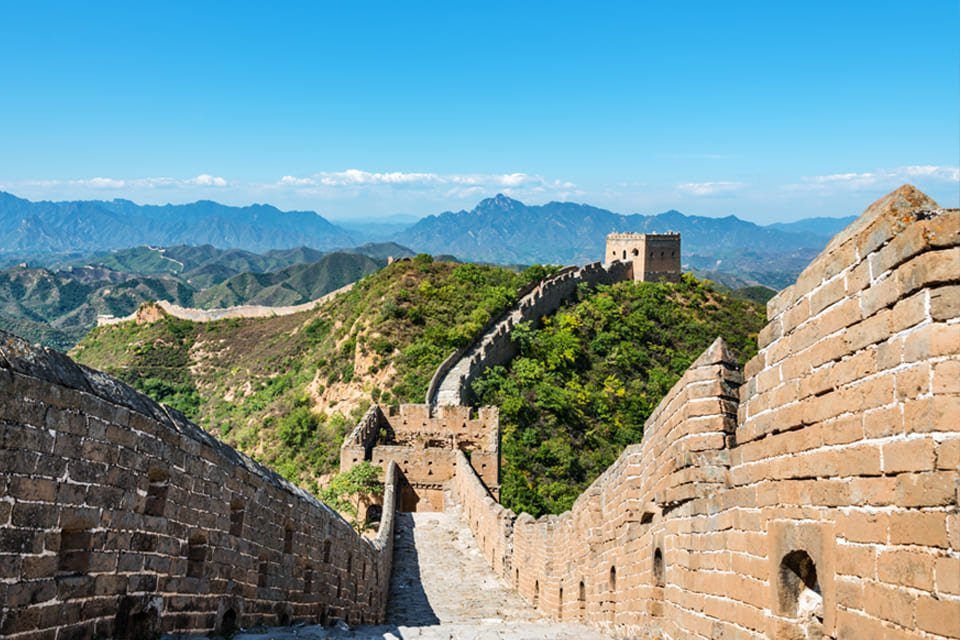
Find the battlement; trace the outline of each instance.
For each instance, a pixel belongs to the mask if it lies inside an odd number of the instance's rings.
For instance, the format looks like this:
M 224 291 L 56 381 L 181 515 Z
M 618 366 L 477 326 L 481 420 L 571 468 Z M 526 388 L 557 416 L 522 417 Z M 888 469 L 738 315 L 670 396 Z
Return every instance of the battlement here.
M 650 233 L 626 232 L 615 232 L 607 235 L 607 240 L 635 240 L 644 239 L 651 240 L 662 239 L 671 240 L 680 238 L 680 232 Z
M 681 273 L 681 234 L 672 232 L 660 234 L 640 233 L 612 233 L 607 235 L 604 263 L 610 265 L 619 261 L 632 265 L 633 280 L 638 281 L 677 281 Z
M 365 460 L 385 469 L 393 462 L 401 469 L 399 508 L 403 511 L 443 511 L 443 485 L 454 476 L 457 452 L 468 452 L 475 471 L 495 494 L 499 487 L 499 409 L 495 407 L 472 408 L 468 406 L 452 405 L 432 408 L 425 404 L 403 404 L 397 409 L 372 406 L 346 438 L 340 452 L 340 470 L 345 471 Z

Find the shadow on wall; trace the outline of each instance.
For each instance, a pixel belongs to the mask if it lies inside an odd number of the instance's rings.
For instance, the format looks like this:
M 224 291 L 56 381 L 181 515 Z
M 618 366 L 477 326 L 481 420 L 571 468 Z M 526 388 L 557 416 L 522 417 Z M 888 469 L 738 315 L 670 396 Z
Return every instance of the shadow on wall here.
M 415 522 L 411 513 L 397 513 L 393 571 L 390 584 L 390 596 L 388 601 L 387 620 L 394 625 L 412 627 L 421 627 L 437 625 L 440 621 L 430 604 L 422 585 L 422 577 L 419 570 L 419 555 L 415 545 L 414 534 Z

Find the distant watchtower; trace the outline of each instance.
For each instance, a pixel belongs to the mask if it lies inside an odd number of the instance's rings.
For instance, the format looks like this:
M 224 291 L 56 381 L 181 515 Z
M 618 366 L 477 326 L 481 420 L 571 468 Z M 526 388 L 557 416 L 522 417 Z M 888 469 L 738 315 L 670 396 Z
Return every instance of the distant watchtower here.
M 632 262 L 634 281 L 653 281 L 664 280 L 674 282 L 679 281 L 681 270 L 681 242 L 679 233 L 654 234 L 632 233 L 612 233 L 607 236 L 604 264 L 609 264 L 616 261 Z

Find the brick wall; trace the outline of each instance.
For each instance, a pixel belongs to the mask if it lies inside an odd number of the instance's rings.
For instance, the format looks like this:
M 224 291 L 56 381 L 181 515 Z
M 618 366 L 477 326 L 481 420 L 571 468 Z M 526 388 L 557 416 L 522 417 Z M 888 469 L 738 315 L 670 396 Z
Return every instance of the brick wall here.
M 283 306 L 243 305 L 224 308 L 208 309 L 187 308 L 162 300 L 156 302 L 152 312 L 142 307 L 128 316 L 118 317 L 103 315 L 97 317 L 97 326 L 103 326 L 117 324 L 130 321 L 149 322 L 158 320 L 157 309 L 168 315 L 193 322 L 211 322 L 233 318 L 266 318 L 289 315 L 313 310 L 316 306 L 324 303 L 343 293 L 350 291 L 355 283 L 350 283 L 316 299 L 296 305 Z
M 473 399 L 470 387 L 475 379 L 489 367 L 505 364 L 516 355 L 516 348 L 510 337 L 510 331 L 518 322 L 537 322 L 540 318 L 553 313 L 566 301 L 572 297 L 580 284 L 595 286 L 599 284 L 612 284 L 632 277 L 631 263 L 619 262 L 606 266 L 598 262 L 580 267 L 569 267 L 539 283 L 521 296 L 517 306 L 496 320 L 470 345 L 452 354 L 438 369 L 430 383 L 425 400 L 429 405 L 470 405 Z
M 401 469 L 399 506 L 402 511 L 442 511 L 444 507 L 444 486 L 455 474 L 456 452 L 468 451 L 472 465 L 486 486 L 496 493 L 499 486 L 499 411 L 497 407 L 439 406 L 404 404 L 397 410 L 389 408 L 385 411 L 374 404 L 346 438 L 340 452 L 340 471 L 344 472 L 363 461 L 368 461 L 386 470 L 393 462 Z
M 77 365 L 61 354 L 35 347 L 0 332 L 0 568 L 0 637 L 24 640 L 31 638 L 146 638 L 157 632 L 204 633 L 244 625 L 343 619 L 353 623 L 383 620 L 392 555 L 392 509 L 387 506 L 377 539 L 361 538 L 332 510 L 263 467 L 216 440 L 172 410 L 155 403 L 108 376 Z M 387 475 L 386 502 L 395 501 L 396 468 Z
M 526 598 L 551 616 L 615 625 L 632 637 L 703 638 L 960 638 L 960 246 L 960 211 L 943 209 L 911 187 L 904 187 L 875 203 L 768 305 L 769 323 L 760 336 L 760 352 L 740 375 L 721 341 L 713 344 L 681 378 L 646 424 L 643 443 L 631 446 L 564 514 L 537 519 L 507 511 L 493 501 L 463 459 L 459 460 L 454 490 L 489 562 Z

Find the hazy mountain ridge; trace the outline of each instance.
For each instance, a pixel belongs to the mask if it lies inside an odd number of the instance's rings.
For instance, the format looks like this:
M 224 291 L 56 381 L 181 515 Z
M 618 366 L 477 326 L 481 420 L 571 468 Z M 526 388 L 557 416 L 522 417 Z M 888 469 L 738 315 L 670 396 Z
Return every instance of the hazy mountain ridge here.
M 847 224 L 847 219 L 820 218 L 766 227 L 731 216 L 716 218 L 686 215 L 674 210 L 655 215 L 619 214 L 590 205 L 567 202 L 552 202 L 542 205 L 529 205 L 502 195 L 482 200 L 474 209 L 428 216 L 395 237 L 398 242 L 417 250 L 433 253 L 450 253 L 463 259 L 496 262 L 514 261 L 519 262 L 583 263 L 602 259 L 606 234 L 613 232 L 656 232 L 679 231 L 682 236 L 684 263 L 695 270 L 711 269 L 734 275 L 746 283 L 760 283 L 779 287 L 792 280 L 803 266 L 822 249 L 837 229 Z M 756 269 L 759 255 L 762 269 Z M 825 229 L 823 233 L 813 232 L 819 228 Z
M 307 245 L 320 250 L 357 245 L 351 234 L 314 212 L 296 211 L 284 212 L 270 205 L 256 204 L 244 207 L 233 207 L 207 200 L 179 205 L 139 205 L 128 200 L 96 201 L 33 202 L 0 191 L 0 252 L 19 254 L 98 251 L 142 245 L 167 246 L 190 243 L 196 245 L 209 244 L 222 248 L 238 248 L 253 251 L 265 251 Z
M 128 200 L 63 202 L 31 202 L 0 191 L 0 265 L 25 260 L 50 266 L 91 263 L 83 254 L 100 251 L 103 266 L 146 274 L 176 274 L 197 287 L 209 287 L 240 273 L 264 273 L 297 263 L 318 260 L 325 248 L 353 246 L 352 238 L 385 237 L 390 225 L 377 218 L 355 219 L 348 231 L 311 212 L 283 212 L 269 205 L 231 207 L 207 200 L 184 205 L 138 205 Z M 688 215 L 673 210 L 653 215 L 621 214 L 586 204 L 560 201 L 530 206 L 502 194 L 480 201 L 473 209 L 428 216 L 389 237 L 398 243 L 434 255 L 451 255 L 463 260 L 503 264 L 580 264 L 602 259 L 605 235 L 615 231 L 655 232 L 678 231 L 683 235 L 684 266 L 698 274 L 744 285 L 759 284 L 779 288 L 793 281 L 802 269 L 851 218 L 815 218 L 763 226 L 731 216 L 716 218 Z M 144 244 L 169 248 L 150 254 L 122 248 Z
M 32 340 L 60 349 L 68 349 L 95 324 L 98 315 L 126 316 L 148 300 L 165 300 L 184 306 L 211 308 L 244 304 L 289 305 L 307 302 L 377 270 L 386 264 L 386 255 L 409 256 L 413 252 L 389 242 L 384 245 L 368 245 L 347 251 L 327 253 L 305 248 L 273 252 L 263 255 L 234 250 L 220 250 L 211 246 L 159 248 L 141 247 L 93 257 L 88 264 L 72 264 L 59 268 L 19 266 L 0 270 L 0 327 Z

